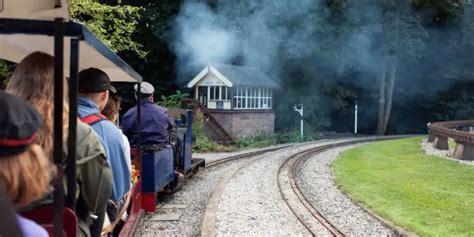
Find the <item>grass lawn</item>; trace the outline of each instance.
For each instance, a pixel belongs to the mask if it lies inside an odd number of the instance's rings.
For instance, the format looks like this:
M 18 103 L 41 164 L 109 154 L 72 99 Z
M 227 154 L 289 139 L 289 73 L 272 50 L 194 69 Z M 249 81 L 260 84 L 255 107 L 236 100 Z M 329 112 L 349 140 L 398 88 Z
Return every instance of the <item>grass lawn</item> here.
M 378 142 L 349 150 L 340 155 L 333 165 L 336 181 L 348 193 L 354 198 L 379 215 L 408 230 L 421 235 L 434 236 L 474 236 L 474 166 L 470 166 L 424 154 L 420 145 L 421 137 Z

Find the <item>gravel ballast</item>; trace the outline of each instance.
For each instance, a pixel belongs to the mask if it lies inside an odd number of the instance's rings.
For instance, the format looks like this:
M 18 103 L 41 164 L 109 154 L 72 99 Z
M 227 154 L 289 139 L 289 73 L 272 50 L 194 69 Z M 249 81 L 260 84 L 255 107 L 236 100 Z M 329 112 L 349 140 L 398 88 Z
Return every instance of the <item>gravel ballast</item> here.
M 237 173 L 229 183 L 221 197 L 218 209 L 216 221 L 216 231 L 217 235 L 247 236 L 264 235 L 309 235 L 309 232 L 302 226 L 282 199 L 278 189 L 276 176 L 278 171 L 279 165 L 284 161 L 287 156 L 291 155 L 295 151 L 283 151 L 276 155 L 256 160 Z
M 219 165 L 210 168 L 200 169 L 197 174 L 186 180 L 183 189 L 176 193 L 173 198 L 160 204 L 155 213 L 146 214 L 140 224 L 140 228 L 137 232 L 137 236 L 171 236 L 169 235 L 191 236 L 200 235 L 202 220 L 208 202 L 215 187 L 227 173 L 236 167 L 246 163 L 248 159 L 244 158 Z M 214 161 L 228 157 L 253 151 L 260 149 L 252 149 L 237 152 L 219 153 L 201 154 L 194 156 L 206 159 L 206 162 Z M 270 156 L 279 152 L 264 153 L 263 156 Z M 171 220 L 159 220 L 161 219 L 173 219 Z
M 245 162 L 245 159 L 234 161 L 228 164 L 224 164 L 208 169 L 201 170 L 191 178 L 187 179 L 183 189 L 176 193 L 172 200 L 164 202 L 164 207 L 168 205 L 179 205 L 186 207 L 180 209 L 176 208 L 158 208 L 155 213 L 146 214 L 140 225 L 138 236 L 155 236 L 159 235 L 163 236 L 176 235 L 198 235 L 200 232 L 202 217 L 206 208 L 207 203 L 212 193 L 214 188 L 225 174 L 235 165 Z M 164 214 L 176 214 L 180 215 L 178 220 L 168 221 L 160 221 L 155 219 Z
M 165 202 L 164 206 L 158 208 L 156 213 L 147 214 L 141 223 L 137 236 L 196 236 L 201 234 L 202 221 L 209 200 L 213 193 L 215 187 L 221 182 L 224 177 L 237 167 L 244 166 L 230 180 L 226 185 L 219 201 L 215 222 L 215 235 L 238 236 L 280 236 L 284 235 L 299 236 L 311 236 L 310 232 L 302 225 L 291 211 L 283 199 L 278 189 L 278 171 L 281 165 L 289 156 L 304 150 L 321 145 L 352 140 L 352 139 L 324 140 L 315 143 L 300 144 L 296 146 L 255 156 L 251 159 L 245 158 L 201 170 L 196 175 L 189 179 L 182 190 L 175 194 L 173 199 Z M 340 191 L 334 183 L 330 165 L 340 152 L 350 147 L 332 149 L 311 158 L 299 168 L 300 179 L 299 183 L 304 193 L 316 208 L 347 235 L 365 236 L 370 235 L 394 235 L 391 231 L 383 226 L 379 221 L 365 212 Z M 232 153 L 212 154 L 202 154 L 194 157 L 210 158 L 206 161 L 222 159 L 226 157 L 243 153 L 249 151 L 241 151 Z M 321 230 L 322 236 L 328 233 Z
M 363 236 L 372 235 L 380 236 L 395 235 L 392 231 L 384 226 L 380 221 L 367 213 L 360 207 L 353 203 L 351 199 L 341 192 L 335 183 L 331 167 L 331 164 L 341 152 L 362 145 L 360 144 L 331 149 L 314 156 L 310 158 L 298 168 L 299 171 L 297 181 L 304 194 L 308 199 L 326 218 L 346 235 L 351 236 Z

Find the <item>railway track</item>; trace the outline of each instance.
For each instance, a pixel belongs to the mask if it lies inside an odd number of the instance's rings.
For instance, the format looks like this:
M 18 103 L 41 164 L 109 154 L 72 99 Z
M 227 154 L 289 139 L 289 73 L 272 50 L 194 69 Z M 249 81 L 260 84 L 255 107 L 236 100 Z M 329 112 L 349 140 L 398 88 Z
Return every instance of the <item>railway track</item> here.
M 296 181 L 297 167 L 311 157 L 326 150 L 338 147 L 367 142 L 398 138 L 400 137 L 373 137 L 341 142 L 337 142 L 325 145 L 319 145 L 294 154 L 285 159 L 281 164 L 278 170 L 277 179 L 278 188 L 281 196 L 288 206 L 291 211 L 302 225 L 313 235 L 321 235 L 344 236 L 344 233 L 341 231 L 320 213 L 316 207 L 306 198 Z M 229 171 L 216 187 L 208 203 L 202 222 L 201 231 L 202 236 L 216 236 L 216 219 L 220 198 L 230 180 L 240 171 L 256 161 L 266 157 L 261 156 L 250 159 L 246 162 L 235 168 L 230 172 Z M 223 161 L 216 162 L 211 164 L 212 166 L 232 160 L 248 157 L 248 154 L 241 155 L 232 157 L 232 159 L 227 158 Z M 255 152 L 252 156 L 262 155 L 267 152 L 276 151 L 282 148 L 276 149 L 268 149 L 263 152 Z
M 225 176 L 221 181 L 215 188 L 213 193 L 208 203 L 203 219 L 201 230 L 201 236 L 215 236 L 215 228 L 216 216 L 218 208 L 219 200 L 227 184 L 237 172 L 241 170 L 259 158 L 253 158 L 244 163 L 244 164 L 234 168 L 228 173 Z M 254 157 L 268 153 L 288 148 L 294 145 L 288 145 L 284 146 L 251 152 L 246 153 L 228 157 L 211 162 L 206 164 L 206 168 L 215 166 L 240 159 Z
M 250 152 L 245 153 L 227 157 L 225 158 L 220 159 L 207 163 L 206 163 L 205 167 L 208 168 L 216 166 L 222 164 L 240 159 L 256 156 L 275 151 L 287 148 L 293 146 L 291 145 L 286 145 L 284 146 L 280 146 L 278 147 L 261 150 Z
M 344 142 L 334 143 L 317 147 L 300 152 L 289 157 L 285 162 L 281 164 L 278 175 L 278 184 L 279 190 L 288 206 L 298 219 L 313 236 L 320 235 L 322 234 L 315 226 L 313 222 L 316 221 L 332 236 L 345 236 L 344 233 L 328 220 L 308 199 L 303 193 L 297 181 L 297 171 L 298 167 L 311 157 L 333 148 L 352 145 L 360 143 L 385 140 L 393 139 L 402 137 L 404 136 L 399 136 L 395 137 L 388 137 L 368 138 Z M 285 191 L 285 187 L 292 190 L 291 194 Z M 391 229 L 395 229 L 392 226 L 387 226 Z M 307 218 L 312 215 L 313 219 Z M 378 216 L 373 217 L 380 220 Z M 297 199 L 297 203 L 293 202 Z
M 195 174 L 196 177 L 191 178 L 184 188 L 169 202 L 164 205 L 156 215 L 151 215 L 140 224 L 148 227 L 140 227 L 140 236 L 153 236 L 153 233 L 165 233 L 165 235 L 198 235 L 201 231 L 201 226 L 205 211 L 213 192 L 221 181 L 235 166 L 246 162 L 254 157 L 268 153 L 273 152 L 293 146 L 300 146 L 299 144 L 294 145 L 287 145 L 259 150 L 215 159 L 211 161 L 207 161 L 204 169 Z M 165 218 L 178 218 L 180 221 L 157 221 L 162 216 Z M 222 173 L 221 170 L 227 170 Z M 212 177 L 220 177 L 217 179 Z M 184 205 L 186 208 L 182 209 Z
M 342 232 L 322 215 L 307 199 L 302 192 L 296 181 L 297 167 L 305 160 L 334 146 L 330 145 L 327 145 L 300 152 L 291 156 L 284 162 L 280 166 L 278 173 L 278 189 L 287 205 L 303 226 L 314 236 L 324 234 L 324 235 L 341 236 L 345 236 Z

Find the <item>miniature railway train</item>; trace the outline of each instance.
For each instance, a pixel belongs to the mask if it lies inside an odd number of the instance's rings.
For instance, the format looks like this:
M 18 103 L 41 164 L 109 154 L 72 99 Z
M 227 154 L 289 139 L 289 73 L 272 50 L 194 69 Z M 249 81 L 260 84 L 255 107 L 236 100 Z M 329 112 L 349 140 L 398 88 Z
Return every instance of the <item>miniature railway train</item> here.
M 170 146 L 156 152 L 145 153 L 144 151 L 139 159 L 137 148 L 132 148 L 132 161 L 135 167 L 141 167 L 141 171 L 138 180 L 134 185 L 132 189 L 132 199 L 130 208 L 131 212 L 120 233 L 120 236 L 133 236 L 140 220 L 144 212 L 154 212 L 156 207 L 157 193 L 161 190 L 165 188 L 173 193 L 177 190 L 178 180 L 178 176 L 174 175 L 176 171 L 186 177 L 195 172 L 201 167 L 205 166 L 204 160 L 199 158 L 193 159 L 191 154 L 193 112 L 188 110 L 173 110 L 169 113 L 181 115 L 181 119 L 175 122 L 179 125 L 178 130 L 178 137 L 179 143 L 175 146 Z
M 62 151 L 67 150 L 66 172 L 58 174 L 55 183 L 53 204 L 33 209 L 21 214 L 26 217 L 33 220 L 45 228 L 51 236 L 76 236 L 78 227 L 77 218 L 74 210 L 76 201 L 76 162 L 75 151 L 77 120 L 78 75 L 79 69 L 91 67 L 99 68 L 108 74 L 112 82 L 129 82 L 140 87 L 142 80 L 141 76 L 90 32 L 85 25 L 69 21 L 67 0 L 46 0 L 39 2 L 35 0 L 11 1 L 0 11 L 0 39 L 2 46 L 0 50 L 0 59 L 6 60 L 17 63 L 28 54 L 37 51 L 41 51 L 54 55 L 55 60 L 54 83 L 54 103 L 59 106 L 54 106 L 54 122 L 55 128 L 63 127 L 62 120 L 63 83 L 64 74 L 68 73 L 69 83 L 68 87 L 69 95 L 69 117 L 67 147 L 63 149 L 62 129 L 54 129 L 54 162 L 56 166 L 61 167 Z M 141 145 L 131 149 L 132 164 L 135 168 L 135 181 L 131 190 L 131 194 L 126 202 L 128 207 L 120 210 L 119 215 L 128 210 L 128 217 L 122 225 L 118 225 L 119 217 L 116 222 L 109 224 L 109 231 L 122 236 L 133 236 L 143 214 L 155 211 L 157 193 L 163 189 L 170 190 L 172 194 L 177 188 L 179 173 L 186 176 L 204 166 L 204 159 L 193 159 L 191 153 L 193 114 L 191 110 L 181 109 L 176 109 L 168 112 L 179 118 L 176 122 L 178 126 L 178 142 L 174 145 L 167 145 L 164 149 L 154 152 L 142 151 Z M 138 105 L 137 128 L 141 125 L 140 110 Z M 44 3 L 44 8 L 38 11 L 37 6 Z M 122 226 L 121 231 L 112 229 L 117 226 Z M 67 187 L 67 194 L 63 192 L 62 187 Z M 140 105 L 140 96 L 137 96 L 137 104 Z M 140 144 L 140 135 L 138 135 L 138 144 Z

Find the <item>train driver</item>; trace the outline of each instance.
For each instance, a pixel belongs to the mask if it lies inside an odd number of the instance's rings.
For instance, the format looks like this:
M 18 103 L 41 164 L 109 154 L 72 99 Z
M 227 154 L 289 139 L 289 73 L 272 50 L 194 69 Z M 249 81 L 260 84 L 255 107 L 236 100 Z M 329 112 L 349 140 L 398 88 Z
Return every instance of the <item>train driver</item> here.
M 141 145 L 152 145 L 163 146 L 175 140 L 177 136 L 176 127 L 173 119 L 168 114 L 166 109 L 154 103 L 153 96 L 155 89 L 149 82 L 143 82 L 139 91 L 137 85 L 135 85 L 135 89 L 141 98 L 141 132 Z M 130 141 L 130 145 L 137 145 L 137 130 L 136 126 L 137 110 L 137 106 L 134 106 L 124 115 L 122 125 L 123 131 Z

